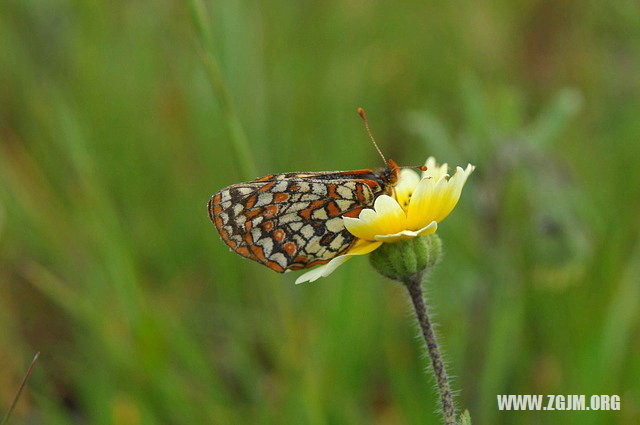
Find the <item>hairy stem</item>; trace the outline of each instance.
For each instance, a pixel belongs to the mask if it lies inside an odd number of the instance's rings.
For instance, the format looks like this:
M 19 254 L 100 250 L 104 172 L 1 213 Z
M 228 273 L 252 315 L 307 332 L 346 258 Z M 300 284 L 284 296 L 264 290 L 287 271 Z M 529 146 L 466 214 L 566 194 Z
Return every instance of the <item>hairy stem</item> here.
M 435 335 L 432 324 L 429 318 L 424 298 L 422 287 L 422 274 L 420 273 L 404 282 L 412 301 L 418 322 L 421 328 L 422 334 L 430 357 L 440 396 L 445 425 L 456 425 L 455 412 L 452 395 L 446 370 L 442 360 L 442 356 Z

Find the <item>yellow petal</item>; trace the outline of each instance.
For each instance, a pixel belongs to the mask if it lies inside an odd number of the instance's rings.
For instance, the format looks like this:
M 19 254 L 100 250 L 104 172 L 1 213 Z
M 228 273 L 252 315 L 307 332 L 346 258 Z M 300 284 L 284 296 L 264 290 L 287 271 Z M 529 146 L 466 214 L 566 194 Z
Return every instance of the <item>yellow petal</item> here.
M 445 190 L 442 195 L 439 213 L 434 220 L 441 222 L 453 209 L 456 205 L 460 197 L 462 189 L 468 177 L 475 168 L 469 163 L 464 171 L 461 167 L 457 167 L 456 172 L 448 181 Z
M 458 166 L 453 178 L 447 179 L 446 175 L 442 175 L 437 181 L 433 178 L 424 178 L 418 185 L 412 197 L 407 213 L 407 228 L 411 229 L 420 228 L 433 221 L 441 222 L 453 209 L 458 201 L 464 184 L 469 174 L 475 169 L 470 163 L 465 170 Z
M 435 158 L 432 156 L 427 159 L 425 165 L 428 169 L 422 173 L 422 178 L 432 178 L 437 182 L 444 176 L 448 174 L 448 164 L 444 164 L 440 166 L 437 164 Z
M 375 241 L 375 235 L 393 234 L 401 231 L 405 229 L 406 215 L 402 208 L 395 199 L 385 195 L 381 195 L 375 200 L 374 209 L 365 209 L 361 211 L 358 218 L 343 217 L 345 226 L 350 233 L 359 238 L 371 241 Z
M 305 282 L 312 282 L 322 277 L 325 277 L 332 273 L 335 269 L 354 256 L 367 254 L 378 248 L 383 242 L 374 242 L 358 239 L 347 253 L 334 258 L 326 264 L 316 267 L 298 277 L 294 283 L 299 284 Z
M 433 214 L 433 202 L 436 184 L 433 178 L 424 178 L 419 182 L 413 195 L 407 212 L 407 229 L 418 229 L 423 227 L 428 223 L 432 222 L 435 218 L 435 214 Z
M 414 238 L 418 236 L 426 236 L 435 233 L 437 229 L 437 221 L 433 221 L 426 226 L 416 231 L 404 230 L 400 232 L 394 234 L 386 235 L 376 235 L 375 239 L 379 241 L 388 243 L 397 242 L 401 240 L 405 240 Z
M 412 170 L 408 169 L 402 169 L 400 172 L 398 182 L 394 188 L 395 197 L 400 206 L 406 211 L 408 207 L 410 198 L 420 180 L 420 178 L 418 174 Z

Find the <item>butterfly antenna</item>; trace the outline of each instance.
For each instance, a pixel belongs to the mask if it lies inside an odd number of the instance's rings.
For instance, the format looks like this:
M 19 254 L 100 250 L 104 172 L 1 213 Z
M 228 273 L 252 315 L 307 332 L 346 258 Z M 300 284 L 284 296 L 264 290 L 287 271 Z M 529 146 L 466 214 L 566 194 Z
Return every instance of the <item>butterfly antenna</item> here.
M 402 166 L 398 168 L 403 169 L 417 169 L 423 171 L 427 171 L 427 167 L 424 165 L 420 166 Z
M 377 151 L 383 160 L 383 161 L 387 167 L 388 163 L 377 144 L 371 132 L 365 112 L 363 108 L 359 107 L 357 110 L 358 113 L 362 118 L 369 136 L 375 147 Z

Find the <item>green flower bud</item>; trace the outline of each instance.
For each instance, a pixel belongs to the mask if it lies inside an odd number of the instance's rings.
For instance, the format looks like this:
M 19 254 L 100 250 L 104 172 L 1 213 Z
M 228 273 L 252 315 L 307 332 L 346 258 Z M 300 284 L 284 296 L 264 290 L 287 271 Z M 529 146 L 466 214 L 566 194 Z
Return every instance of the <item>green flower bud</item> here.
M 403 282 L 406 282 L 419 274 L 423 273 L 429 268 L 437 264 L 441 257 L 442 249 L 442 244 L 441 240 L 437 234 L 432 234 L 427 236 L 421 236 L 393 243 L 384 243 L 369 255 L 371 265 L 381 274 L 391 279 Z
M 470 414 L 468 410 L 465 410 L 461 415 L 460 413 L 458 424 L 461 425 L 471 425 L 471 419 Z

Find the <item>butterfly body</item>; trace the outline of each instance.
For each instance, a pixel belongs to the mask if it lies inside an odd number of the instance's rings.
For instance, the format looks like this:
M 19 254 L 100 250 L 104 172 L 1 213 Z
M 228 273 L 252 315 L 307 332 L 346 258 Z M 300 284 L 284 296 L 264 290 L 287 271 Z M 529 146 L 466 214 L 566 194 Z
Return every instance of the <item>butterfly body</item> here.
M 234 184 L 223 189 L 211 197 L 208 206 L 210 218 L 215 225 L 224 243 L 237 253 L 279 272 L 302 269 L 325 263 L 348 250 L 355 241 L 355 237 L 344 228 L 342 217 L 357 217 L 363 208 L 372 208 L 376 198 L 383 194 L 390 195 L 397 180 L 398 167 L 391 159 L 387 167 L 375 171 L 368 169 L 350 171 L 285 173 L 265 176 L 250 182 Z

